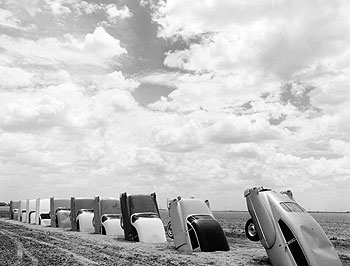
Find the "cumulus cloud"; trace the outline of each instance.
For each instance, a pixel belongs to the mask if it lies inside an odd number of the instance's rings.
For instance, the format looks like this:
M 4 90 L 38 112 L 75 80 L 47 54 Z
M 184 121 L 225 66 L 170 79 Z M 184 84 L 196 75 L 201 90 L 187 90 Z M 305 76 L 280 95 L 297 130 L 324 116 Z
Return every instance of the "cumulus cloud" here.
M 1 132 L 0 137 L 0 143 L 2 147 L 1 154 L 4 158 L 9 158 L 14 156 L 18 153 L 25 152 L 32 150 L 36 145 L 36 141 L 34 136 L 21 132 L 16 133 L 10 132 Z
M 22 87 L 30 87 L 33 83 L 33 78 L 35 74 L 33 73 L 28 72 L 18 67 L 14 67 L 2 66 L 0 64 L 0 88 L 5 89 L 14 89 Z
M 330 140 L 329 141 L 329 147 L 331 151 L 337 154 L 344 155 L 350 155 L 350 143 L 348 143 L 342 140 L 338 139 L 332 139 Z
M 32 99 L 25 101 L 26 100 L 21 100 L 5 105 L 2 109 L 0 113 L 0 127 L 6 130 L 17 130 L 24 131 L 29 130 L 29 131 L 38 129 L 39 128 L 51 127 L 60 124 L 62 119 L 64 115 L 64 111 L 65 107 L 64 103 L 57 100 L 48 96 L 44 96 L 37 99 Z
M 347 50 L 349 39 L 349 23 L 346 12 L 350 9 L 345 1 L 330 2 L 326 1 L 313 1 L 306 3 L 299 1 L 290 2 L 286 1 L 255 3 L 240 1 L 220 2 L 214 1 L 207 1 L 203 3 L 199 1 L 192 1 L 190 5 L 180 1 L 164 1 L 155 8 L 154 20 L 162 26 L 159 35 L 165 38 L 179 37 L 188 40 L 199 38 L 199 42 L 190 45 L 188 49 L 170 52 L 164 62 L 169 66 L 192 70 L 209 70 L 222 69 L 234 71 L 238 69 L 249 68 L 276 75 L 284 79 L 290 79 L 298 72 L 317 62 L 325 62 L 341 55 Z M 180 8 L 186 4 L 186 9 Z
M 15 39 L 4 35 L 0 36 L 0 47 L 4 49 L 6 54 L 8 54 L 24 64 L 32 64 L 46 66 L 57 66 L 57 64 L 72 66 L 90 65 L 94 66 L 105 67 L 110 63 L 112 59 L 126 53 L 126 50 L 120 46 L 120 41 L 114 38 L 101 27 L 96 27 L 93 33 L 88 33 L 83 40 L 79 40 L 70 35 L 65 35 L 64 39 L 62 40 L 55 38 L 44 38 L 34 41 L 28 39 L 20 38 Z
M 153 138 L 156 145 L 162 149 L 170 151 L 176 151 L 180 152 L 191 151 L 196 149 L 200 147 L 204 142 L 204 131 L 200 124 L 199 124 L 194 121 L 189 121 L 189 122 L 178 127 L 169 125 L 165 126 L 156 126 L 153 130 Z
M 118 18 L 123 19 L 130 17 L 132 14 L 128 7 L 124 6 L 120 9 L 114 4 L 107 4 L 101 3 L 99 4 L 91 2 L 74 0 L 45 0 L 44 5 L 45 9 L 49 10 L 53 15 L 58 16 L 66 16 L 75 13 L 78 15 L 86 14 L 90 15 L 96 13 L 105 13 L 109 22 L 116 23 Z
M 275 1 L 269 2 L 235 1 L 194 1 L 172 0 L 159 2 L 142 0 L 138 7 L 78 0 L 38 1 L 21 1 L 17 12 L 14 1 L 9 10 L 0 10 L 0 25 L 5 31 L 0 37 L 0 146 L 0 174 L 7 178 L 5 188 L 17 186 L 28 191 L 22 184 L 35 183 L 32 195 L 55 191 L 70 196 L 80 192 L 87 196 L 110 193 L 115 196 L 115 189 L 132 193 L 157 192 L 162 203 L 168 196 L 193 196 L 212 199 L 213 209 L 222 209 L 227 204 L 229 208 L 245 209 L 243 190 L 248 187 L 264 185 L 278 190 L 293 188 L 308 208 L 316 206 L 309 194 L 315 189 L 329 193 L 330 188 L 338 192 L 349 183 L 349 144 L 346 137 L 350 130 L 349 109 L 350 96 L 347 90 L 349 83 L 349 7 L 346 1 Z M 137 103 L 131 93 L 142 83 L 172 87 L 171 92 L 158 101 L 147 106 Z M 151 56 L 140 49 L 146 39 L 157 44 L 154 54 L 159 53 L 150 65 L 131 68 L 135 60 L 142 60 Z M 152 39 L 154 35 L 142 30 L 151 7 L 154 24 L 146 27 L 158 28 L 158 37 L 166 40 Z M 19 30 L 29 23 L 36 23 L 31 32 Z M 156 69 L 162 59 L 164 64 L 163 69 Z M 340 208 L 324 200 L 324 205 Z M 117 34 L 123 34 L 120 42 Z M 8 197 L 15 196 L 6 191 Z
M 236 143 L 241 142 L 260 141 L 279 138 L 286 133 L 277 127 L 271 125 L 266 121 L 261 119 L 253 121 L 248 117 L 244 116 L 240 117 L 234 116 L 219 121 L 207 129 L 207 133 L 211 141 L 222 143 Z
M 160 101 L 150 105 L 153 108 L 164 110 L 173 110 L 182 112 L 187 111 L 197 110 L 201 108 L 212 111 L 216 110 L 221 110 L 228 106 L 243 104 L 246 102 L 259 99 L 262 93 L 269 87 L 269 90 L 275 90 L 279 88 L 279 83 L 270 80 L 245 73 L 238 73 L 235 75 L 203 73 L 193 74 L 185 74 L 180 76 L 164 74 L 156 74 L 149 78 L 143 80 L 155 80 L 162 78 L 171 82 L 177 89 L 169 94 L 167 98 L 162 98 Z M 266 82 L 263 84 L 258 82 Z
M 72 12 L 71 10 L 68 6 L 64 5 L 69 3 L 69 2 L 65 0 L 54 1 L 50 0 L 45 0 L 44 2 L 46 6 L 46 8 L 50 10 L 54 15 L 59 16 L 70 14 Z
M 4 27 L 14 28 L 18 29 L 20 24 L 20 21 L 11 11 L 2 9 L 0 7 L 0 25 Z
M 92 83 L 90 86 L 90 88 L 98 90 L 107 90 L 114 89 L 127 90 L 131 91 L 135 89 L 135 88 L 139 86 L 139 82 L 136 81 L 132 79 L 126 79 L 122 73 L 122 72 L 118 71 L 114 71 L 114 72 L 103 75 L 93 75 L 92 78 Z
M 266 158 L 268 154 L 271 154 L 276 152 L 276 148 L 275 148 L 271 146 L 263 146 L 256 143 L 248 142 L 242 142 L 244 143 L 231 144 L 228 149 L 227 154 L 227 156 L 232 157 L 254 158 L 257 159 Z
M 116 5 L 112 4 L 106 6 L 106 12 L 108 15 L 108 20 L 111 22 L 116 23 L 116 22 L 118 18 L 122 19 L 131 17 L 132 16 L 131 12 L 127 6 L 123 6 L 123 8 L 119 9 L 118 8 Z

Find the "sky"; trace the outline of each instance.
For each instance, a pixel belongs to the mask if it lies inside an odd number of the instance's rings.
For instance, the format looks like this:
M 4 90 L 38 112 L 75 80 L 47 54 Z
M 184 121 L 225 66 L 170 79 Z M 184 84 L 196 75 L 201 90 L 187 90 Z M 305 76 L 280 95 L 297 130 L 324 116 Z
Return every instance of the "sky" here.
M 246 210 L 244 189 L 262 186 L 278 191 L 292 190 L 296 201 L 308 210 L 333 211 L 350 211 L 350 2 L 346 0 L 250 0 L 167 0 L 115 0 L 111 1 L 51 0 L 1 0 L 0 5 L 0 201 L 54 197 L 119 197 L 120 193 L 145 194 L 156 192 L 160 207 L 166 208 L 166 199 L 179 196 L 209 199 L 213 210 Z

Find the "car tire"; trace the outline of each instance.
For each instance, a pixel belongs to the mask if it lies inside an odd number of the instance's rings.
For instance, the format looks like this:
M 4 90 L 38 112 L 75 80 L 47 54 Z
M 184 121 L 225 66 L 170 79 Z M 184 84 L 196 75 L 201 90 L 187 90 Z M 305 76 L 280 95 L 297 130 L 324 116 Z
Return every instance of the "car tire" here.
M 120 226 L 123 230 L 124 229 L 123 216 L 121 216 L 120 221 Z
M 101 227 L 102 235 L 106 235 L 106 231 L 104 226 L 102 225 Z
M 260 240 L 254 224 L 252 219 L 251 218 L 246 222 L 245 227 L 245 233 L 248 239 L 252 241 L 258 241 Z
M 78 233 L 80 230 L 80 228 L 79 221 L 76 222 L 77 228 Z
M 171 221 L 169 221 L 166 227 L 166 231 L 167 235 L 170 239 L 173 239 L 174 238 L 173 229 L 172 231 Z

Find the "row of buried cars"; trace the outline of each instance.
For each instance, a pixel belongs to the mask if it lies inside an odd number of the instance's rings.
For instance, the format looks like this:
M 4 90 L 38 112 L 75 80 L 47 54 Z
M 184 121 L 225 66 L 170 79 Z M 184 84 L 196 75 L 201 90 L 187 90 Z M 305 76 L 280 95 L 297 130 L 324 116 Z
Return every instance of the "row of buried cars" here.
M 10 218 L 19 221 L 46 226 L 65 228 L 77 231 L 110 235 L 130 241 L 138 241 L 146 243 L 167 243 L 167 236 L 174 241 L 175 249 L 182 251 L 229 251 L 229 246 L 224 231 L 212 213 L 208 201 L 192 198 L 185 199 L 178 197 L 167 202 L 170 221 L 165 227 L 161 219 L 155 193 L 144 195 L 128 195 L 124 193 L 118 198 L 83 198 L 57 199 L 53 198 L 10 202 Z M 253 241 L 260 241 L 266 251 L 273 266 L 342 266 L 341 262 L 335 249 L 320 226 L 312 216 L 296 202 L 290 190 L 283 192 L 278 192 L 261 187 L 256 187 L 245 190 L 244 195 L 246 199 L 248 211 L 251 217 L 245 225 L 245 231 L 248 238 Z

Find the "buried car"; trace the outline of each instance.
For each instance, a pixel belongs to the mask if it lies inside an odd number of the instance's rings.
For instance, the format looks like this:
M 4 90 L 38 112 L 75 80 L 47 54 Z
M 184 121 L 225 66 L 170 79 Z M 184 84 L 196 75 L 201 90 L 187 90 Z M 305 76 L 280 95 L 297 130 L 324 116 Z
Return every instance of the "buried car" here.
M 64 228 L 69 228 L 71 227 L 70 216 L 70 208 L 64 207 L 58 207 L 55 211 L 55 227 Z
M 71 227 L 73 231 L 77 231 L 89 233 L 93 233 L 95 231 L 93 223 L 94 213 L 94 199 L 90 198 L 79 198 L 71 197 L 71 201 L 70 205 L 71 215 L 70 217 L 71 221 Z
M 167 227 L 168 236 L 174 239 L 175 248 L 182 251 L 202 251 L 206 252 L 217 251 L 229 251 L 229 246 L 224 231 L 218 222 L 214 217 L 212 212 L 209 207 L 209 203 L 202 200 L 193 198 L 185 199 L 179 197 L 169 202 L 168 206 L 169 210 L 170 222 Z
M 11 216 L 12 220 L 16 220 L 16 222 L 19 218 L 18 219 L 18 214 L 19 210 L 17 209 L 13 209 L 11 213 Z
M 43 199 L 37 198 L 36 201 L 36 205 L 35 218 L 36 224 L 42 225 L 43 226 L 49 226 L 51 225 L 50 208 L 50 199 Z
M 124 238 L 124 231 L 121 226 L 121 207 L 119 198 L 105 198 L 96 196 L 94 202 L 94 216 L 95 233 L 100 234 L 116 236 L 118 238 Z M 96 223 L 95 221 L 100 221 L 100 223 Z
M 255 188 L 245 190 L 244 195 L 246 199 L 248 211 L 251 217 L 247 222 L 245 227 L 245 231 L 248 238 L 253 241 L 260 241 L 264 247 L 273 266 L 342 266 L 340 260 L 333 246 L 320 226 L 311 215 L 304 210 L 294 199 L 291 191 L 278 193 L 270 189 L 266 189 L 262 187 Z
M 124 236 L 126 240 L 133 241 L 138 241 L 148 243 L 163 243 L 167 241 L 165 234 L 164 226 L 160 218 L 160 216 L 155 193 L 148 195 L 131 195 L 127 196 L 127 194 L 123 193 L 120 198 L 121 209 L 122 213 L 122 227 L 124 230 Z
M 51 223 L 51 227 L 53 227 L 66 228 L 66 229 L 71 227 L 70 216 L 70 209 L 71 199 L 65 198 L 59 198 L 51 197 L 50 200 L 50 205 Z
M 26 222 L 28 223 L 35 224 L 35 217 L 36 203 L 36 199 L 32 199 L 30 200 L 28 199 L 26 203 L 26 211 L 27 209 L 26 216 Z
M 18 220 L 18 213 L 19 209 L 20 201 L 12 201 L 11 199 L 10 204 L 9 211 L 9 215 L 11 220 Z
M 77 231 L 89 233 L 93 233 L 94 231 L 93 220 L 94 214 L 93 209 L 79 209 L 77 213 L 76 224 L 77 222 Z

